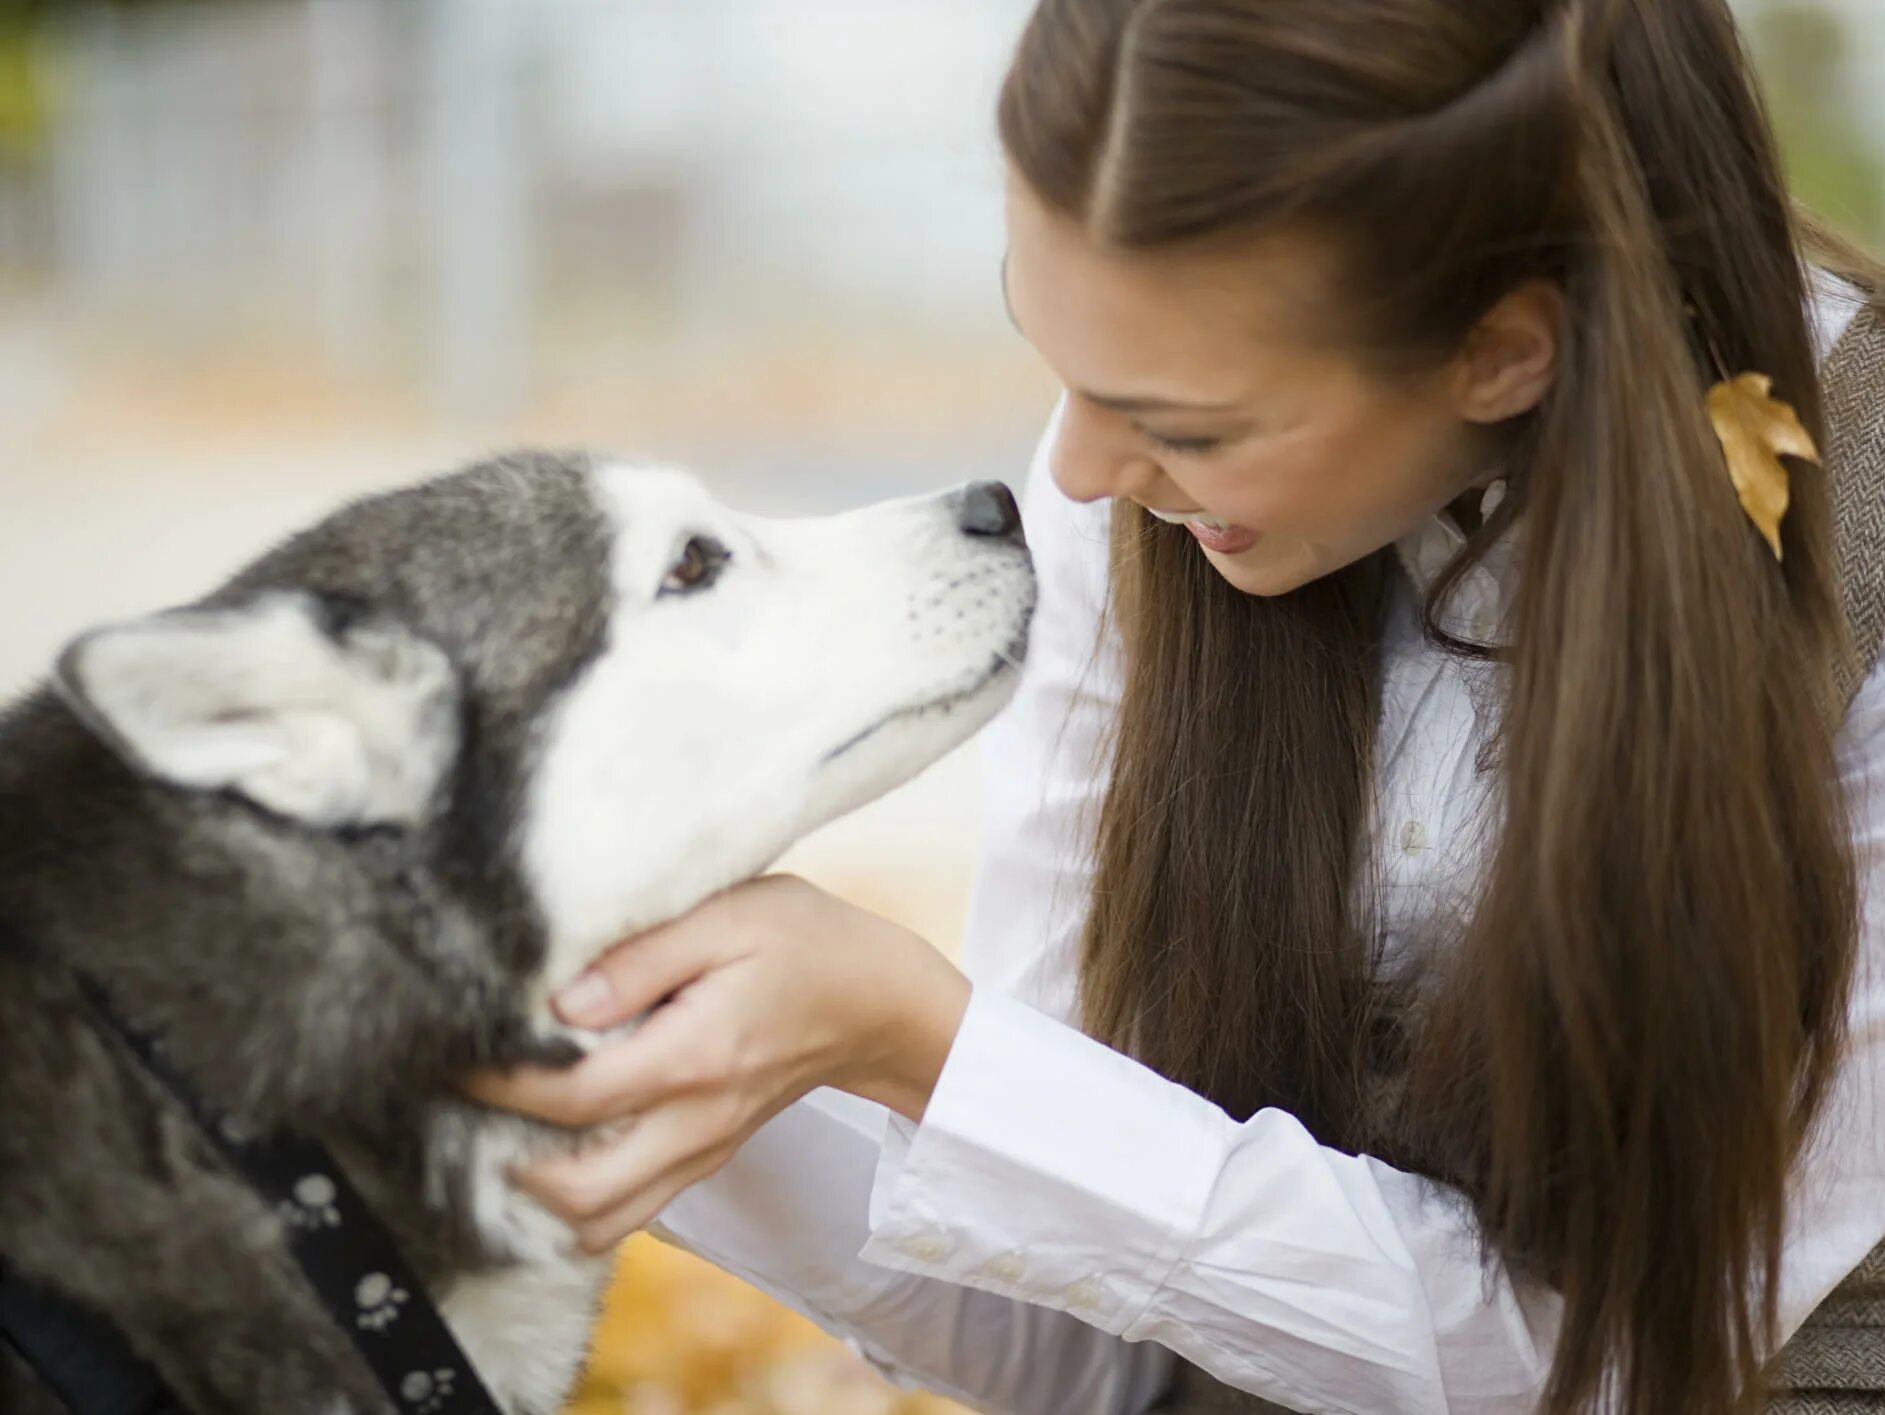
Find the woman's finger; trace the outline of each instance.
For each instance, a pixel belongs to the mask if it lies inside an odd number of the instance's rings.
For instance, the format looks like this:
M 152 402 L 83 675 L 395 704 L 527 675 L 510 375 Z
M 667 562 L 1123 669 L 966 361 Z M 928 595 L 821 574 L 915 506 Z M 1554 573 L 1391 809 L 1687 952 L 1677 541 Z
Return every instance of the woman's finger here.
M 522 1167 L 514 1175 L 515 1184 L 576 1229 L 592 1223 L 632 1202 L 664 1176 L 699 1159 L 727 1141 L 727 1127 L 715 1123 L 714 1106 L 685 1102 L 665 1107 L 637 1121 L 624 1133 L 574 1155 L 550 1157 Z
M 688 914 L 616 944 L 554 999 L 558 1016 L 571 1025 L 600 1029 L 623 1023 L 652 1009 L 660 1000 L 710 970 L 724 955 L 723 912 L 711 901 Z
M 598 1218 L 575 1225 L 578 1244 L 584 1252 L 598 1256 L 609 1252 L 630 1236 L 646 1227 L 684 1190 L 718 1170 L 733 1153 L 733 1147 L 717 1147 L 669 1171 L 632 1198 Z
M 597 1105 L 600 1087 L 592 1076 L 597 1053 L 568 1070 L 556 1071 L 531 1065 L 508 1070 L 484 1069 L 468 1074 L 461 1083 L 461 1090 L 470 1098 L 493 1108 L 519 1113 L 569 1128 L 578 1128 L 595 1122 L 587 1118 Z
M 566 1128 L 585 1128 L 625 1119 L 718 1078 L 723 1071 L 721 1051 L 687 1025 L 680 1025 L 662 1010 L 627 1037 L 602 1044 L 576 1066 L 563 1070 L 527 1066 L 508 1071 L 482 1070 L 467 1078 L 464 1089 L 472 1098 L 491 1106 L 532 1116 Z

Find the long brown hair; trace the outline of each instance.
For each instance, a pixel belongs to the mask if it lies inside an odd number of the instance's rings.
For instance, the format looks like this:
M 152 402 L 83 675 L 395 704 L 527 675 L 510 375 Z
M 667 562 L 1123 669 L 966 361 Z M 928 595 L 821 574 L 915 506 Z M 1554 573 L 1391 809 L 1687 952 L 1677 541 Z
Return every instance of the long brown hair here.
M 1738 507 L 1704 412 L 1704 390 L 1723 373 L 1764 370 L 1816 434 L 1823 431 L 1799 234 L 1726 0 L 1042 0 L 1023 38 L 999 108 L 1009 159 L 1034 192 L 1109 249 L 1141 250 L 1283 226 L 1315 232 L 1345 258 L 1335 302 L 1346 336 L 1386 377 L 1451 356 L 1494 302 L 1525 279 L 1556 281 L 1566 298 L 1559 376 L 1541 408 L 1504 429 L 1511 493 L 1432 592 L 1427 623 L 1458 572 L 1508 529 L 1520 542 L 1499 661 L 1504 708 L 1494 753 L 1498 835 L 1467 918 L 1435 921 L 1434 962 L 1409 1001 L 1379 985 L 1368 861 L 1384 553 L 1278 599 L 1239 595 L 1208 567 L 1183 530 L 1115 506 L 1112 605 L 1128 668 L 1083 949 L 1082 994 L 1087 1028 L 1243 1116 L 1270 1105 L 1293 1112 L 1326 1144 L 1371 1152 L 1464 1189 L 1491 1255 L 1563 1294 L 1563 1316 L 1544 1409 L 1566 1415 L 1610 1399 L 1630 1415 L 1718 1414 L 1756 1407 L 1774 1328 L 1786 1178 L 1818 1112 L 1840 1053 L 1857 931 L 1854 870 L 1832 748 L 1831 664 L 1845 650 L 1824 478 L 1797 465 L 1779 566 Z

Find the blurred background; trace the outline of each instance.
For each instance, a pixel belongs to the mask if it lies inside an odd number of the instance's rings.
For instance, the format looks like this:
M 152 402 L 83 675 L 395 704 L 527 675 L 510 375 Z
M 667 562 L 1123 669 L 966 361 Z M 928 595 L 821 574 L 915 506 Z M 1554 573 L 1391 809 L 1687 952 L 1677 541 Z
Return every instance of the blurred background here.
M 514 444 L 584 445 L 688 461 L 733 505 L 773 514 L 823 510 L 987 476 L 1019 482 L 1054 386 L 1006 323 L 998 286 L 1001 178 L 992 100 L 1028 0 L 163 0 L 156 3 L 0 2 L 0 699 L 31 682 L 68 635 L 94 621 L 192 598 L 265 543 L 358 492 L 393 485 Z M 945 1407 L 899 1393 L 763 1299 L 649 1242 L 630 1244 L 579 1410 L 644 1415 L 890 1415 Z M 1885 228 L 1885 5 L 1878 0 L 1743 0 L 1742 11 L 1798 189 L 1824 216 L 1878 245 Z M 807 841 L 786 863 L 955 947 L 975 838 L 973 755 L 958 752 L 911 786 Z

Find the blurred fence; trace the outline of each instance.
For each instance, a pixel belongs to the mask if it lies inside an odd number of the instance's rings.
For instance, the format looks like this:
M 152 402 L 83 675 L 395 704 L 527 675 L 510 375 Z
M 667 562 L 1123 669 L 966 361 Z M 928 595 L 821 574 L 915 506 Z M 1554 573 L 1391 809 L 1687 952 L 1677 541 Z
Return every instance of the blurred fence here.
M 413 357 L 452 408 L 519 403 L 559 302 L 616 294 L 630 319 L 621 340 L 709 345 L 758 320 L 803 322 L 829 301 L 858 316 L 961 327 L 983 320 L 1000 236 L 991 214 L 997 167 L 988 112 L 1003 53 L 1023 15 L 1017 0 L 715 0 L 629 5 L 592 0 L 307 0 L 303 3 L 75 9 L 34 38 L 40 152 L 9 164 L 0 262 L 52 275 L 85 308 L 128 306 L 197 338 L 238 333 L 258 316 L 317 335 L 335 368 L 355 371 L 394 350 Z
M 31 370 L 0 362 L 0 428 L 15 405 L 63 386 L 62 352 L 85 339 L 119 353 L 143 345 L 154 360 L 219 348 L 293 354 L 344 387 L 420 397 L 431 416 L 481 419 L 604 399 L 597 386 L 655 367 L 657 380 L 763 346 L 799 353 L 867 333 L 933 347 L 1001 338 L 993 272 L 1001 241 L 992 95 L 1027 0 L 442 0 L 109 4 L 39 4 L 34 26 L 0 26 L 0 316 L 52 321 Z M 1885 5 L 1875 0 L 1742 0 L 1797 182 L 1809 200 L 1863 235 L 1885 235 Z M 52 307 L 8 308 L 23 292 L 56 298 Z
M 0 624 L 0 689 L 41 663 L 59 637 L 98 614 L 201 589 L 201 575 L 347 492 L 408 477 L 509 441 L 579 442 L 700 462 L 723 491 L 756 510 L 833 506 L 984 475 L 1017 477 L 1052 388 L 1005 323 L 996 279 L 1002 236 L 992 101 L 1023 0 L 411 0 L 277 0 L 267 3 L 48 6 L 37 25 L 0 33 L 0 486 L 13 531 L 0 558 L 0 594 L 32 584 L 34 612 Z M 108 593 L 82 573 L 88 545 L 126 566 Z M 113 540 L 185 507 L 189 518 L 163 539 Z

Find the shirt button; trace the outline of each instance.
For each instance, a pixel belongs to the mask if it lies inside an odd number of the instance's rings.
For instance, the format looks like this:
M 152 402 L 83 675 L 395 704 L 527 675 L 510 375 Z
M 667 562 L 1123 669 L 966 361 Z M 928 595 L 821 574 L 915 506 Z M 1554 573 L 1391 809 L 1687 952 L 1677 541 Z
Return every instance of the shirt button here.
M 1064 1296 L 1070 1305 L 1077 1308 L 1096 1308 L 1101 1305 L 1104 1299 L 1104 1292 L 1099 1282 L 1093 1278 L 1086 1278 L 1073 1283 L 1064 1290 Z
M 988 1270 L 993 1277 L 1006 1282 L 1019 1282 L 1024 1275 L 1026 1268 L 1025 1260 L 1019 1253 L 1010 1252 L 1001 1254 L 990 1260 Z
M 1408 820 L 1402 826 L 1399 837 L 1400 848 L 1404 854 L 1411 855 L 1416 854 L 1425 849 L 1428 842 L 1426 828 L 1420 820 Z
M 922 1262 L 937 1263 L 946 1259 L 954 1250 L 954 1243 L 945 1236 L 937 1233 L 928 1233 L 913 1236 L 900 1242 L 899 1247 L 905 1255 Z

